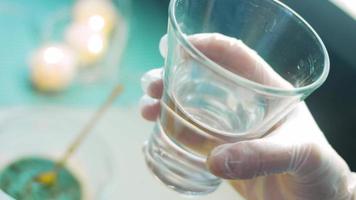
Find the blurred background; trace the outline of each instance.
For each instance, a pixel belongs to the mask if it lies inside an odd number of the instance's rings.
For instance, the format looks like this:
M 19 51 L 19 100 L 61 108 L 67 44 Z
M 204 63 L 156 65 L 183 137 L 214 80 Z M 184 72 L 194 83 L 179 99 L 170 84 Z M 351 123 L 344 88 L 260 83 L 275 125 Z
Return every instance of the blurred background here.
M 79 1 L 69 0 L 54 1 L 50 0 L 0 0 L 0 111 L 19 106 L 41 106 L 45 105 L 92 110 L 97 107 L 116 83 L 122 83 L 125 88 L 125 92 L 117 102 L 115 106 L 136 109 L 141 93 L 140 85 L 140 77 L 146 71 L 152 68 L 162 66 L 163 61 L 158 52 L 158 44 L 161 37 L 166 32 L 167 20 L 168 0 L 112 0 L 107 12 L 105 5 L 103 13 L 112 13 L 115 17 L 115 26 L 104 30 L 99 39 L 94 39 L 93 47 L 95 55 L 82 54 L 82 42 L 93 35 L 88 35 L 85 28 L 76 28 L 76 22 L 81 19 L 74 14 Z M 329 52 L 331 61 L 331 71 L 325 84 L 307 99 L 307 103 L 320 126 L 333 146 L 349 164 L 353 171 L 356 171 L 355 142 L 356 125 L 355 121 L 356 107 L 356 0 L 282 0 L 288 5 L 294 9 L 310 23 L 319 34 L 325 43 Z M 57 67 L 64 65 L 67 69 L 59 72 L 58 82 L 49 83 L 41 78 L 42 74 L 57 72 Z M 58 53 L 69 60 L 64 64 L 52 59 L 51 55 Z M 149 133 L 150 126 L 144 125 L 139 134 L 144 136 Z M 75 52 L 69 52 L 62 44 L 74 46 Z M 109 15 L 104 17 L 105 22 L 112 23 Z M 51 64 L 50 71 L 45 67 L 47 61 Z M 98 19 L 92 19 L 94 24 L 103 22 Z M 79 55 L 79 59 L 72 59 L 71 55 Z M 71 69 L 72 65 L 78 65 L 77 69 Z M 131 134 L 136 134 L 133 130 Z

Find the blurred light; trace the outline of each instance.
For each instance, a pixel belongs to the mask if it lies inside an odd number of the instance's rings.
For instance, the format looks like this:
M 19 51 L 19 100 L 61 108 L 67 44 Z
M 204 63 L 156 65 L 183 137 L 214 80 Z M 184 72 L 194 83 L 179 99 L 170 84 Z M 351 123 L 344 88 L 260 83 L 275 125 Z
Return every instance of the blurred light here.
M 89 38 L 88 45 L 88 50 L 92 53 L 97 54 L 101 53 L 101 52 L 103 49 L 104 44 L 103 39 L 101 36 L 97 35 L 93 35 Z
M 328 0 L 333 3 L 337 6 L 344 11 L 354 19 L 356 20 L 356 0 Z
M 64 57 L 64 52 L 60 49 L 56 47 L 47 47 L 49 48 L 45 49 L 43 56 L 45 62 L 49 64 L 55 64 L 60 62 Z
M 100 32 L 93 31 L 90 27 L 88 23 L 72 23 L 67 29 L 65 35 L 65 40 L 73 49 L 78 55 L 79 61 L 81 67 L 89 66 L 100 60 L 105 52 L 107 45 L 107 39 L 105 35 Z
M 91 16 L 88 21 L 88 24 L 92 30 L 99 32 L 99 31 L 103 30 L 103 29 L 105 25 L 105 21 L 103 17 L 99 15 L 93 15 L 95 16 Z
M 34 86 L 38 89 L 42 91 L 58 91 L 64 89 L 69 86 L 74 77 L 76 72 L 77 60 L 75 54 L 67 45 L 61 44 L 49 44 L 42 47 L 34 51 L 30 61 L 31 73 L 30 72 L 32 82 Z
M 114 30 L 118 18 L 118 14 L 114 4 L 113 4 L 111 0 L 78 0 L 74 7 L 73 11 L 74 17 L 74 21 L 77 23 L 84 23 L 88 25 L 92 31 L 100 32 L 106 35 L 110 35 L 110 33 Z

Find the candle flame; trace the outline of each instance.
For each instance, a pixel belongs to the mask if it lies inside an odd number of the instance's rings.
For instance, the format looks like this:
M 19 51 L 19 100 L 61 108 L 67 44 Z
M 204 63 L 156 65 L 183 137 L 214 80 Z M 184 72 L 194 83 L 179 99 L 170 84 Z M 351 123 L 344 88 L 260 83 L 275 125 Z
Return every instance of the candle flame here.
M 102 31 L 105 25 L 105 18 L 104 20 L 103 16 L 99 15 L 94 15 L 89 18 L 88 23 L 89 26 L 92 30 L 97 32 Z
M 99 35 L 93 35 L 91 36 L 90 36 L 87 46 L 88 50 L 92 53 L 95 54 L 99 54 L 103 50 L 104 44 L 103 38 Z
M 43 58 L 46 63 L 51 64 L 55 64 L 60 62 L 64 57 L 64 52 L 60 49 L 56 47 L 49 47 L 44 51 L 43 56 Z

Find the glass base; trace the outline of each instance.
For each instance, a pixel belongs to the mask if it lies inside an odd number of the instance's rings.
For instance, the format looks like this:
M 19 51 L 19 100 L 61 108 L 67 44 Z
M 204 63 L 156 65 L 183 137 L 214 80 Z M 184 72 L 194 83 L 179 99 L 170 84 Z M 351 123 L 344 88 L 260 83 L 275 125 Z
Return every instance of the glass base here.
M 186 151 L 171 141 L 166 135 L 158 121 L 150 140 L 145 143 L 143 150 L 146 162 L 149 168 L 158 179 L 170 188 L 182 194 L 187 195 L 194 196 L 208 194 L 216 190 L 221 183 L 221 179 L 213 175 L 208 171 L 205 158 L 199 157 Z

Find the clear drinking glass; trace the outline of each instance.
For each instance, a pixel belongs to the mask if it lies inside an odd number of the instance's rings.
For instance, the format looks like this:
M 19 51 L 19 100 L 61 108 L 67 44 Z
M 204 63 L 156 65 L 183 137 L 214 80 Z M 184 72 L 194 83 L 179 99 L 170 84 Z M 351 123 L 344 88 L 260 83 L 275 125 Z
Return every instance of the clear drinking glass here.
M 183 194 L 194 195 L 206 194 L 216 190 L 222 180 L 209 173 L 205 163 L 209 152 L 215 147 L 221 144 L 262 137 L 297 105 L 322 84 L 325 80 L 329 71 L 329 58 L 324 45 L 314 30 L 295 12 L 277 0 L 172 0 L 169 9 L 168 34 L 168 51 L 164 69 L 164 92 L 161 102 L 161 115 L 155 126 L 153 133 L 144 147 L 145 160 L 156 177 L 169 187 Z M 219 50 L 203 51 L 191 39 L 193 35 L 202 33 L 215 33 L 212 38 L 218 40 L 217 33 L 240 40 L 266 61 L 271 67 L 256 73 L 256 69 L 251 70 L 250 66 L 237 66 L 244 70 L 235 69 L 222 61 L 218 62 L 217 57 L 224 53 L 224 47 Z

